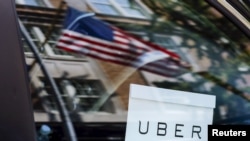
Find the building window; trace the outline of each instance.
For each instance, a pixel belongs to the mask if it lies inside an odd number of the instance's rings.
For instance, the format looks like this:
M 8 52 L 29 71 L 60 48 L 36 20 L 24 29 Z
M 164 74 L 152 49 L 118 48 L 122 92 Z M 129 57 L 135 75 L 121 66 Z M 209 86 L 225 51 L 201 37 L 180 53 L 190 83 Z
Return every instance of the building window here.
M 19 4 L 23 4 L 33 6 L 38 6 L 45 7 L 46 6 L 43 0 L 16 0 L 16 3 Z
M 128 1 L 130 0 L 115 0 L 115 1 L 123 10 L 124 11 L 125 11 L 126 16 L 131 16 L 139 18 L 146 18 L 146 16 L 143 11 L 141 7 L 138 7 L 140 6 L 136 3 L 133 3 L 133 4 Z
M 25 2 L 27 5 L 38 6 L 39 6 L 39 5 L 36 0 L 25 0 Z
M 150 15 L 145 13 L 148 13 L 138 4 L 136 2 L 132 3 L 128 0 L 93 0 L 89 0 L 90 3 L 98 13 L 106 14 L 111 15 L 116 15 L 128 17 L 143 18 L 148 18 L 149 16 Z
M 40 36 L 36 33 L 36 29 L 32 26 L 27 25 L 25 26 L 31 38 L 30 40 L 35 44 L 38 49 L 39 52 L 42 53 L 44 52 L 44 48 L 42 46 L 41 48 L 41 43 L 38 36 Z
M 61 95 L 62 96 L 68 110 L 71 111 L 73 110 L 78 112 L 83 111 L 90 111 L 92 108 L 101 97 L 102 96 L 106 94 L 103 86 L 101 82 L 97 80 L 93 80 L 73 79 L 68 79 L 56 78 L 55 81 L 57 85 Z M 53 93 L 52 89 L 48 82 L 43 78 L 39 79 L 42 81 L 45 91 L 49 94 L 47 96 L 48 103 L 47 103 L 51 110 L 57 110 L 56 104 L 51 94 Z
M 32 52 L 29 46 L 28 45 L 26 40 L 24 40 L 26 39 L 22 37 L 21 40 L 24 52 L 27 53 L 28 52 Z
M 73 54 L 69 52 L 59 49 L 55 47 L 58 39 L 61 33 L 60 30 L 61 32 L 60 28 L 58 28 L 54 27 L 51 32 L 52 33 L 47 32 L 52 29 L 48 28 L 50 27 L 44 26 L 43 27 L 39 27 L 42 32 L 43 33 L 45 37 L 49 37 L 50 38 L 44 40 L 48 40 L 46 42 L 52 50 L 55 55 L 63 55 L 72 56 Z M 45 34 L 50 34 L 48 35 Z
M 52 32 L 47 32 L 51 29 L 47 26 L 41 26 L 25 25 L 26 28 L 31 38 L 30 40 L 34 42 L 34 43 L 38 49 L 40 53 L 45 54 L 51 56 L 71 57 L 74 57 L 74 54 L 57 48 L 55 46 L 60 35 L 60 29 L 55 27 L 53 28 Z
M 120 14 L 116 9 L 111 3 L 109 0 L 100 0 L 102 1 L 98 0 L 90 0 L 91 4 L 98 10 L 98 12 L 111 15 L 120 15 Z

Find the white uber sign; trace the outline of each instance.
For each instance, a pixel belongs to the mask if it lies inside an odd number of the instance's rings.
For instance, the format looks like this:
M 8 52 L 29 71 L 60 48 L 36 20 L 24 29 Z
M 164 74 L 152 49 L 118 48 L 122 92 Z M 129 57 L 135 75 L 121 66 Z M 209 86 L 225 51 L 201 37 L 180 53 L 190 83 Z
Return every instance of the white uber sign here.
M 127 121 L 126 134 L 125 141 L 207 141 L 207 125 L 212 124 L 213 118 L 213 110 L 215 107 L 215 96 L 210 95 L 187 92 L 165 89 L 146 86 L 131 84 L 130 89 L 129 107 L 128 110 Z

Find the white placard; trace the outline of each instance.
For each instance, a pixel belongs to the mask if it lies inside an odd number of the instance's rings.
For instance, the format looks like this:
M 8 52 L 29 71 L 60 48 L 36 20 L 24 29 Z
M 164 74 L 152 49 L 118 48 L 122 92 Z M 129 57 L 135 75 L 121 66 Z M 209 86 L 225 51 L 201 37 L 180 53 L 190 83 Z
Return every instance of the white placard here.
M 131 84 L 130 88 L 130 92 L 128 114 L 127 121 L 126 134 L 125 141 L 207 141 L 207 125 L 212 124 L 213 118 L 213 110 L 215 107 L 215 96 L 211 95 L 187 92 L 165 89 L 139 85 Z

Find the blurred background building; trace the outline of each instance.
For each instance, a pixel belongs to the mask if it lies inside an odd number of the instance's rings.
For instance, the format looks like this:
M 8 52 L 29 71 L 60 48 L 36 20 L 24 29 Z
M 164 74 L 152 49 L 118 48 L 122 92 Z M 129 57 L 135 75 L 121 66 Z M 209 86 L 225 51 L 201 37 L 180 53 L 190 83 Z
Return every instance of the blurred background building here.
M 249 106 L 248 101 L 250 100 L 248 93 L 250 81 L 248 73 L 249 69 L 243 59 L 239 57 L 234 57 L 242 53 L 242 46 L 246 47 L 246 45 L 241 43 L 249 43 L 249 41 L 242 32 L 239 31 L 231 24 L 217 11 L 205 2 L 188 0 L 184 1 L 168 0 L 165 2 L 150 0 L 36 0 L 16 0 L 16 7 L 19 19 L 26 29 L 30 36 L 29 40 L 34 43 L 48 71 L 56 83 L 74 126 L 78 140 L 124 140 L 128 105 L 129 85 L 132 83 L 188 91 L 217 95 L 217 105 L 215 113 L 214 121 L 219 121 L 240 115 L 249 115 Z M 93 12 L 97 18 L 116 26 L 136 36 L 148 41 L 151 41 L 180 55 L 183 60 L 191 65 L 192 70 L 184 70 L 182 74 L 177 77 L 164 77 L 125 66 L 118 65 L 98 60 L 79 54 L 70 53 L 54 47 L 61 33 L 66 9 L 70 6 L 82 11 Z M 60 115 L 55 100 L 52 95 L 53 91 L 46 77 L 37 61 L 26 40 L 22 38 L 26 62 L 29 73 L 29 77 L 35 121 L 38 129 L 43 124 L 51 125 L 52 129 L 51 138 L 62 140 L 64 139 Z M 228 28 L 233 29 L 228 32 Z

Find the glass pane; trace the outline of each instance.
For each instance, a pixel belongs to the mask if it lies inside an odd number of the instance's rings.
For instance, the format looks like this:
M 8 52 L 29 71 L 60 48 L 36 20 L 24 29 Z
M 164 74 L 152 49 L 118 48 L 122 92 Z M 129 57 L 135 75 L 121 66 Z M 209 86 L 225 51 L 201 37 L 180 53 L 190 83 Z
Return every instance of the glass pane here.
M 95 3 L 108 4 L 110 4 L 110 1 L 108 0 L 90 0 L 90 2 Z
M 44 49 L 41 45 L 41 43 L 38 38 L 38 36 L 34 29 L 35 26 L 27 25 L 26 24 L 26 28 L 31 38 L 30 41 L 31 41 L 35 44 L 37 48 L 40 53 L 44 53 Z
M 126 13 L 128 17 L 133 17 L 142 18 L 146 18 L 145 14 L 144 14 L 136 2 L 131 3 L 127 0 L 115 0 L 115 1 Z
M 178 45 L 174 44 L 173 40 L 171 40 L 171 39 L 167 37 L 155 36 L 154 38 L 154 42 L 157 43 L 157 44 L 162 46 L 168 49 L 170 49 L 174 50 L 174 47 Z
M 94 3 L 93 5 L 98 9 L 100 13 L 105 14 L 115 15 L 119 15 L 118 11 L 112 6 L 111 5 L 99 4 Z
M 25 2 L 27 5 L 38 6 L 38 3 L 34 0 L 25 0 Z
M 46 7 L 46 3 L 45 5 L 44 1 L 40 0 L 36 0 L 36 2 L 37 2 L 39 6 L 44 7 Z
M 72 110 L 72 108 L 77 108 L 78 111 L 90 111 L 94 104 L 100 99 L 101 95 L 105 94 L 103 87 L 99 81 L 91 81 L 93 80 L 88 81 L 79 79 L 61 79 L 55 78 L 58 87 L 63 98 L 66 103 L 68 110 Z M 56 104 L 51 94 L 53 90 L 52 89 L 52 88 L 44 78 L 40 78 L 43 83 L 44 87 L 49 95 L 45 99 L 48 100 L 48 106 L 54 110 L 57 110 Z M 71 92 L 73 87 L 75 89 L 73 93 L 74 97 L 73 98 L 70 94 L 70 90 Z M 73 103 L 76 107 L 72 106 Z
M 122 8 L 127 12 L 125 13 L 129 13 L 127 14 L 132 16 L 131 17 L 145 18 L 145 16 L 139 9 L 127 8 Z
M 128 117 L 131 111 L 131 84 L 141 85 L 138 94 L 143 94 L 142 98 L 148 98 L 143 103 L 149 103 L 141 107 L 139 98 L 133 101 L 138 111 L 134 112 L 136 121 L 134 135 L 142 135 L 136 138 L 132 138 L 131 141 L 144 141 L 175 140 L 176 138 L 169 139 L 169 134 L 165 136 L 158 136 L 155 129 L 159 129 L 159 134 L 169 133 L 178 128 L 183 131 L 176 133 L 184 136 L 184 127 L 177 127 L 175 123 L 185 124 L 185 127 L 196 125 L 207 127 L 203 121 L 208 119 L 211 124 L 250 124 L 250 42 L 249 37 L 226 17 L 206 1 L 184 0 L 141 0 L 153 13 L 153 18 L 144 18 L 149 15 L 139 6 L 129 0 L 88 0 L 90 5 L 85 6 L 93 9 L 81 8 L 82 1 L 72 0 L 66 0 L 62 10 L 58 10 L 58 4 L 55 9 L 45 7 L 41 8 L 17 5 L 17 12 L 20 19 L 27 27 L 31 39 L 38 47 L 44 47 L 39 41 L 41 34 L 48 39 L 46 47 L 51 54 L 39 54 L 42 60 L 42 64 L 30 53 L 26 44 L 24 43 L 25 58 L 27 63 L 35 120 L 37 127 L 42 122 L 51 126 L 53 131 L 50 135 L 56 141 L 69 140 L 66 135 L 67 131 L 63 131 L 64 124 L 63 119 L 58 107 L 65 108 L 75 130 L 77 140 L 110 140 L 125 141 L 127 124 L 131 123 Z M 175 97 L 169 97 L 176 91 L 183 94 L 187 92 L 216 97 L 215 101 L 209 99 L 201 100 L 197 98 L 187 99 L 186 95 Z M 199 112 L 194 109 L 198 104 L 213 103 L 217 104 L 207 112 L 201 108 Z M 82 14 L 73 7 L 91 13 L 100 11 L 91 17 L 78 18 Z M 166 105 L 160 100 L 169 100 L 177 102 L 179 106 Z M 75 23 L 75 29 L 65 29 L 64 23 Z M 148 135 L 143 135 L 139 132 L 141 122 L 141 132 L 146 131 L 147 121 L 149 122 Z M 188 140 L 192 133 L 188 133 L 181 139 Z M 241 4 L 247 5 L 250 0 L 240 0 Z M 70 7 L 66 4 L 70 1 L 76 5 Z M 161 88 L 161 90 L 148 90 L 145 88 Z M 63 104 L 58 103 L 58 97 L 62 98 Z M 158 95 L 162 89 L 165 95 Z M 142 138 L 150 135 L 153 138 Z M 33 31 L 32 26 L 38 27 Z M 47 69 L 40 69 L 44 65 Z M 168 90 L 174 90 L 170 94 Z M 157 127 L 157 121 L 161 122 Z M 193 134 L 197 137 L 197 131 Z M 205 115 L 212 112 L 214 114 Z M 67 13 L 69 9 L 71 14 Z
M 123 7 L 131 7 L 132 6 L 128 0 L 115 0 L 116 3 Z
M 73 56 L 73 54 L 72 53 L 61 50 L 60 50 L 56 48 L 55 47 L 56 44 L 60 34 L 61 34 L 60 30 L 57 28 L 53 28 L 51 32 L 50 30 L 52 29 L 48 26 L 42 26 L 38 28 L 43 32 L 43 33 L 45 37 L 48 37 L 46 42 L 53 51 L 54 54 L 58 55 L 62 55 Z
M 31 51 L 27 43 L 23 37 L 22 39 L 21 39 L 24 50 L 24 52 L 31 52 Z
M 36 39 L 37 40 L 38 39 L 36 34 L 33 29 L 33 26 L 28 26 L 30 25 L 26 26 L 27 31 L 28 31 L 30 36 L 31 36 L 32 39 Z
M 44 8 L 45 5 L 43 1 L 41 0 L 24 0 L 27 5 L 36 6 L 43 6 Z

